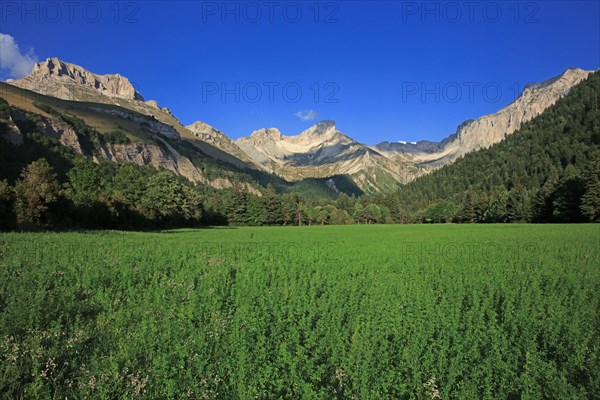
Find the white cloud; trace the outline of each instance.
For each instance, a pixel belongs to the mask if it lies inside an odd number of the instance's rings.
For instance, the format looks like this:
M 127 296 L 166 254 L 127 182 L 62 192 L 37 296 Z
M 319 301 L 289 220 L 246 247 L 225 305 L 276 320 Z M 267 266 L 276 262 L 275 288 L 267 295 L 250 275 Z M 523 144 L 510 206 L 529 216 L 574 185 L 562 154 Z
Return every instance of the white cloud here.
M 6 34 L 0 33 L 0 68 L 3 76 L 6 70 L 9 78 L 19 78 L 32 72 L 34 64 L 37 62 L 37 58 L 31 49 L 26 53 L 21 52 L 20 48 L 13 37 Z
M 311 121 L 316 119 L 319 115 L 317 111 L 313 110 L 303 110 L 295 113 L 293 114 L 298 118 L 303 121 Z

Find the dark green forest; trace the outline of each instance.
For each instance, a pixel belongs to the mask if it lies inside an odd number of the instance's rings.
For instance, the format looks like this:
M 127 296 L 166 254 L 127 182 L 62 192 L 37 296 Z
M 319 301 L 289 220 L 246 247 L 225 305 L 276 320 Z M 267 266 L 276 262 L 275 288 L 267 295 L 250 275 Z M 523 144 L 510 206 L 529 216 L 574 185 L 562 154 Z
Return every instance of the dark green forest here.
M 308 180 L 293 187 L 280 178 L 264 173 L 260 174 L 261 196 L 250 194 L 239 181 L 231 189 L 219 190 L 203 185 L 195 185 L 168 171 L 128 164 L 120 165 L 108 162 L 93 163 L 90 159 L 72 152 L 55 139 L 36 133 L 36 114 L 27 113 L 27 121 L 19 121 L 21 131 L 25 132 L 23 145 L 18 146 L 2 141 L 0 148 L 0 230 L 124 229 L 155 229 L 209 225 L 296 225 L 366 223 L 401 223 L 600 222 L 600 73 L 594 73 L 541 115 L 525 124 L 519 130 L 500 143 L 467 155 L 456 162 L 417 179 L 390 194 L 359 194 L 349 185 L 351 195 L 342 192 L 336 198 L 329 196 Z M 117 133 L 101 138 L 79 121 L 68 121 L 80 137 L 88 138 L 90 152 L 102 139 L 117 142 L 129 139 Z M 10 106 L 0 99 L 0 130 L 10 129 Z M 336 177 L 337 183 L 344 185 L 345 177 Z

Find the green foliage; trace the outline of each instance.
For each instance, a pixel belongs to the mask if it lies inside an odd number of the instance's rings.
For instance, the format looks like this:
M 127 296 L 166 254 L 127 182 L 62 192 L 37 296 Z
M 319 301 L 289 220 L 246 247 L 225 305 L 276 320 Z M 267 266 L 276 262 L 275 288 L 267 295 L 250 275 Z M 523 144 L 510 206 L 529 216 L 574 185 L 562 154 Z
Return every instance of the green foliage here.
M 76 206 L 87 205 L 91 205 L 97 201 L 105 183 L 102 175 L 99 166 L 82 157 L 75 158 L 74 164 L 67 174 L 69 181 L 67 185 L 69 196 Z
M 376 204 L 368 204 L 363 210 L 361 217 L 367 224 L 378 222 L 382 222 L 382 212 L 381 207 Z
M 10 107 L 9 105 L 4 98 L 0 97 L 0 120 L 7 120 L 11 117 L 10 111 Z
M 299 210 L 302 199 L 300 195 L 296 194 L 284 194 L 281 198 L 282 205 L 281 208 L 281 217 L 283 225 L 298 225 L 297 215 Z
M 585 190 L 585 183 L 579 172 L 576 168 L 569 164 L 566 169 L 559 183 L 557 188 L 551 197 L 552 203 L 553 219 L 557 222 L 586 222 L 581 212 L 581 200 Z
M 145 216 L 151 220 L 156 220 L 177 226 L 177 224 L 181 219 L 186 220 L 200 221 L 202 214 L 202 208 L 200 197 L 179 178 L 169 171 L 164 171 L 150 177 L 147 183 L 141 202 L 141 208 Z
M 591 222 L 600 222 L 600 151 L 594 155 L 584 175 L 584 188 L 585 192 L 581 200 L 581 211 Z
M 452 202 L 448 202 L 440 201 L 429 206 L 424 212 L 423 219 L 424 217 L 424 222 L 433 223 L 446 223 L 451 222 L 456 219 L 459 212 L 459 206 L 458 206 Z M 461 208 L 461 212 L 465 212 Z
M 0 230 L 6 230 L 13 229 L 16 224 L 16 219 L 14 213 L 14 193 L 13 189 L 5 179 L 0 182 Z
M 50 398 L 147 399 L 211 398 L 226 399 L 526 399 L 590 399 L 600 394 L 600 323 L 600 279 L 597 225 L 456 225 L 275 227 L 187 230 L 157 233 L 128 233 L 120 232 L 28 234 L 0 234 L 0 388 L 3 398 L 46 399 Z
M 112 192 L 125 200 L 129 204 L 133 206 L 140 204 L 145 190 L 147 180 L 152 174 L 151 169 L 141 167 L 131 164 L 124 164 L 119 166 L 110 184 Z
M 279 193 L 297 193 L 301 194 L 308 199 L 315 200 L 325 198 L 334 198 L 338 195 L 329 186 L 328 181 L 333 182 L 340 192 L 356 196 L 364 194 L 348 176 L 338 176 L 340 175 L 327 178 L 306 178 L 296 182 L 288 182 L 276 185 Z
M 456 215 L 457 222 L 470 223 L 477 222 L 479 217 L 478 209 L 479 204 L 477 201 L 477 196 L 475 192 L 470 190 L 464 191 L 463 197 L 460 204 L 460 207 Z
M 107 143 L 116 144 L 130 144 L 131 140 L 122 132 L 118 130 L 115 130 L 110 132 L 102 134 L 102 136 L 103 140 Z
M 248 213 L 248 202 L 249 196 L 245 189 L 237 185 L 231 192 L 228 199 L 227 208 L 227 218 L 229 223 L 235 225 L 243 225 L 248 223 L 250 219 Z
M 266 205 L 262 198 L 255 196 L 248 196 L 246 207 L 245 223 L 243 225 L 254 226 L 259 226 L 267 224 L 267 212 Z M 234 223 L 237 225 L 242 225 L 241 223 Z M 235 221 L 235 215 L 234 218 Z
M 43 158 L 51 165 L 58 175 L 58 179 L 62 182 L 66 181 L 66 174 L 71 167 L 74 154 L 71 150 L 61 144 L 57 139 L 42 135 L 37 133 L 37 125 L 40 117 L 36 114 L 26 113 L 26 120 L 17 120 L 16 123 L 21 132 L 25 134 L 23 145 L 18 146 L 4 141 L 0 138 L 0 179 L 7 179 L 9 183 L 13 184 L 20 176 L 23 169 L 32 162 Z
M 506 204 L 507 220 L 510 222 L 525 222 L 529 221 L 531 217 L 530 212 L 531 209 L 530 198 L 526 189 L 522 185 L 518 184 L 510 190 L 508 196 Z
M 338 197 L 336 200 L 336 207 L 341 210 L 343 210 L 349 213 L 352 212 L 354 206 L 356 202 L 356 198 L 352 196 L 352 197 L 347 195 L 347 194 L 342 192 Z
M 52 226 L 53 221 L 56 217 L 52 212 L 52 207 L 56 205 L 59 199 L 61 187 L 56 178 L 56 174 L 46 160 L 41 159 L 30 164 L 21 174 L 21 179 L 16 182 L 15 189 L 16 199 L 15 206 L 18 223 L 27 227 L 48 228 Z
M 264 223 L 267 225 L 278 225 L 282 224 L 283 220 L 282 209 L 282 202 L 280 198 L 277 194 L 273 186 L 269 184 L 266 189 L 263 195 L 262 199 L 264 204 L 265 210 L 265 216 Z
M 9 201 L 6 195 L 0 201 L 9 214 L 16 213 L 18 217 L 18 229 L 62 229 L 75 227 L 89 229 L 107 228 L 136 229 L 196 226 L 205 223 L 203 216 L 203 199 L 199 188 L 194 187 L 190 182 L 167 171 L 158 171 L 152 168 L 135 166 L 130 164 L 117 165 L 107 162 L 98 165 L 83 156 L 73 157 L 73 167 L 68 170 L 64 185 L 60 185 L 52 168 L 44 159 L 29 164 L 26 168 L 23 177 L 15 184 L 16 202 Z M 44 164 L 48 169 L 40 168 L 40 163 Z M 7 186 L 7 193 L 12 192 L 12 188 Z

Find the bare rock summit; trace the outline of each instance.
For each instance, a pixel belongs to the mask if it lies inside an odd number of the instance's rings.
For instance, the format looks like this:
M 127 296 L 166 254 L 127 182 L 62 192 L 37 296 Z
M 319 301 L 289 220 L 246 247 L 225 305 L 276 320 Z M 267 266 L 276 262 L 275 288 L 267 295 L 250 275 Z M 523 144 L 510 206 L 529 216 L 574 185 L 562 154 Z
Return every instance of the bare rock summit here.
M 108 97 L 129 100 L 145 101 L 143 97 L 127 78 L 119 74 L 97 75 L 77 65 L 64 62 L 56 58 L 49 58 L 44 61 L 35 64 L 32 73 L 20 79 L 10 82 L 10 84 L 39 93 L 68 100 L 79 100 L 79 97 L 87 92 L 97 92 Z

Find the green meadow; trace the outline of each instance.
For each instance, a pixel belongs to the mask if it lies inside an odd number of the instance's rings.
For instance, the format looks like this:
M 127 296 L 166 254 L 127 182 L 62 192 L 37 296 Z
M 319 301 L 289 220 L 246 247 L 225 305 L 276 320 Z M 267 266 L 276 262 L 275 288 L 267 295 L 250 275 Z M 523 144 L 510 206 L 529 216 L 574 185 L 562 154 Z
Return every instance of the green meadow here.
M 75 399 L 185 398 L 210 399 L 581 399 L 598 397 L 600 390 L 600 225 L 519 225 L 366 225 L 301 227 L 221 228 L 156 232 L 24 233 L 0 233 L 0 391 L 6 398 Z

